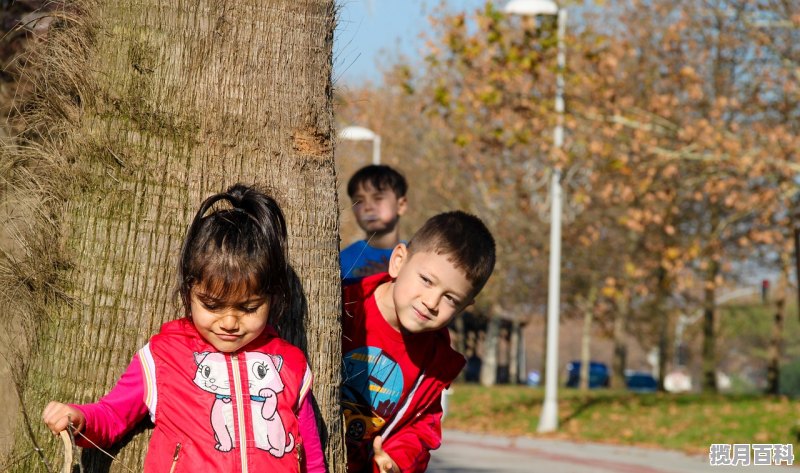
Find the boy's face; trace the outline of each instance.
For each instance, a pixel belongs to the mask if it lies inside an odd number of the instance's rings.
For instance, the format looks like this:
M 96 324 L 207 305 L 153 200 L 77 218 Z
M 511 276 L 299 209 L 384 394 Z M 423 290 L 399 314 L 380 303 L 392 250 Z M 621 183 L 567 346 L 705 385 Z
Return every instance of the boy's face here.
M 398 198 L 391 188 L 377 189 L 369 183 L 362 183 L 357 189 L 352 198 L 353 210 L 358 224 L 367 234 L 383 234 L 393 231 L 397 224 L 399 216 L 403 215 L 406 209 L 406 197 Z
M 399 244 L 393 252 L 390 260 L 389 273 L 395 280 L 391 300 L 397 319 L 397 328 L 410 333 L 418 333 L 434 331 L 446 326 L 456 316 L 473 303 L 472 284 L 468 281 L 464 272 L 449 261 L 447 255 L 427 252 L 410 253 L 404 244 Z

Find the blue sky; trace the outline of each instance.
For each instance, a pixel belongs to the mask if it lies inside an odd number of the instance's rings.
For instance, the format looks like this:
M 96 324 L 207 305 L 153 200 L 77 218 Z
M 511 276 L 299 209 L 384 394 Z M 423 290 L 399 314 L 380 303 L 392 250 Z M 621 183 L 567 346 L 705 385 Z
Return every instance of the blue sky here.
M 334 77 L 337 86 L 361 84 L 366 79 L 376 82 L 380 80 L 379 64 L 386 65 L 400 54 L 413 59 L 419 59 L 419 51 L 422 46 L 420 34 L 430 28 L 426 17 L 439 4 L 439 0 L 339 0 L 338 26 L 335 33 L 334 56 Z M 485 0 L 445 0 L 448 8 L 454 11 L 462 10 L 471 11 L 483 4 Z

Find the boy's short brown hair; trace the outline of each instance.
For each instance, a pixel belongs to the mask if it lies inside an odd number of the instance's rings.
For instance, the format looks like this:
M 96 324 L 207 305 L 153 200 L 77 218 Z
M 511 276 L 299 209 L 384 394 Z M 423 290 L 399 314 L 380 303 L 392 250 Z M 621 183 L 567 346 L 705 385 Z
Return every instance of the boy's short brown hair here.
M 382 191 L 387 188 L 391 189 L 397 198 L 405 197 L 408 188 L 406 180 L 402 174 L 390 166 L 384 165 L 367 165 L 358 170 L 349 180 L 347 188 L 348 195 L 351 199 L 357 191 L 359 187 L 368 184 L 377 190 Z
M 423 226 L 417 231 L 408 243 L 409 253 L 429 252 L 448 255 L 448 259 L 458 268 L 464 271 L 467 279 L 473 286 L 473 296 L 478 294 L 491 275 L 495 264 L 495 242 L 491 233 L 481 220 L 475 216 L 462 211 L 452 211 L 439 214 L 427 220 Z

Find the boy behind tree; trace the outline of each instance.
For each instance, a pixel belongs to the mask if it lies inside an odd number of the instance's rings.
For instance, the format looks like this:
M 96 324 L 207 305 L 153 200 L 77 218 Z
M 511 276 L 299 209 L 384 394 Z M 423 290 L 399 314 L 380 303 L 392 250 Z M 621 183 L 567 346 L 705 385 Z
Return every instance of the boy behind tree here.
M 348 182 L 348 194 L 352 202 L 352 208 L 358 224 L 365 233 L 365 238 L 350 245 L 340 252 L 341 275 L 345 283 L 387 270 L 389 259 L 394 248 L 400 241 L 398 222 L 407 209 L 407 184 L 405 178 L 392 167 L 384 165 L 370 165 L 362 168 L 355 173 Z

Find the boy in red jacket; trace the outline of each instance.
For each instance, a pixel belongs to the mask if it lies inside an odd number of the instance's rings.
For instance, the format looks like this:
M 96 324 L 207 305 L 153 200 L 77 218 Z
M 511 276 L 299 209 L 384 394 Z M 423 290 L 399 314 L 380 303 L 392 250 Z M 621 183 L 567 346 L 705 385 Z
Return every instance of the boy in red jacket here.
M 438 214 L 427 221 L 407 244 L 400 243 L 394 248 L 389 261 L 389 271 L 366 278 L 344 288 L 342 405 L 346 420 L 346 435 L 349 472 L 424 472 L 432 451 L 441 445 L 441 394 L 466 364 L 463 356 L 451 348 L 447 324 L 471 305 L 491 274 L 495 263 L 495 244 L 491 233 L 477 217 L 458 211 Z

